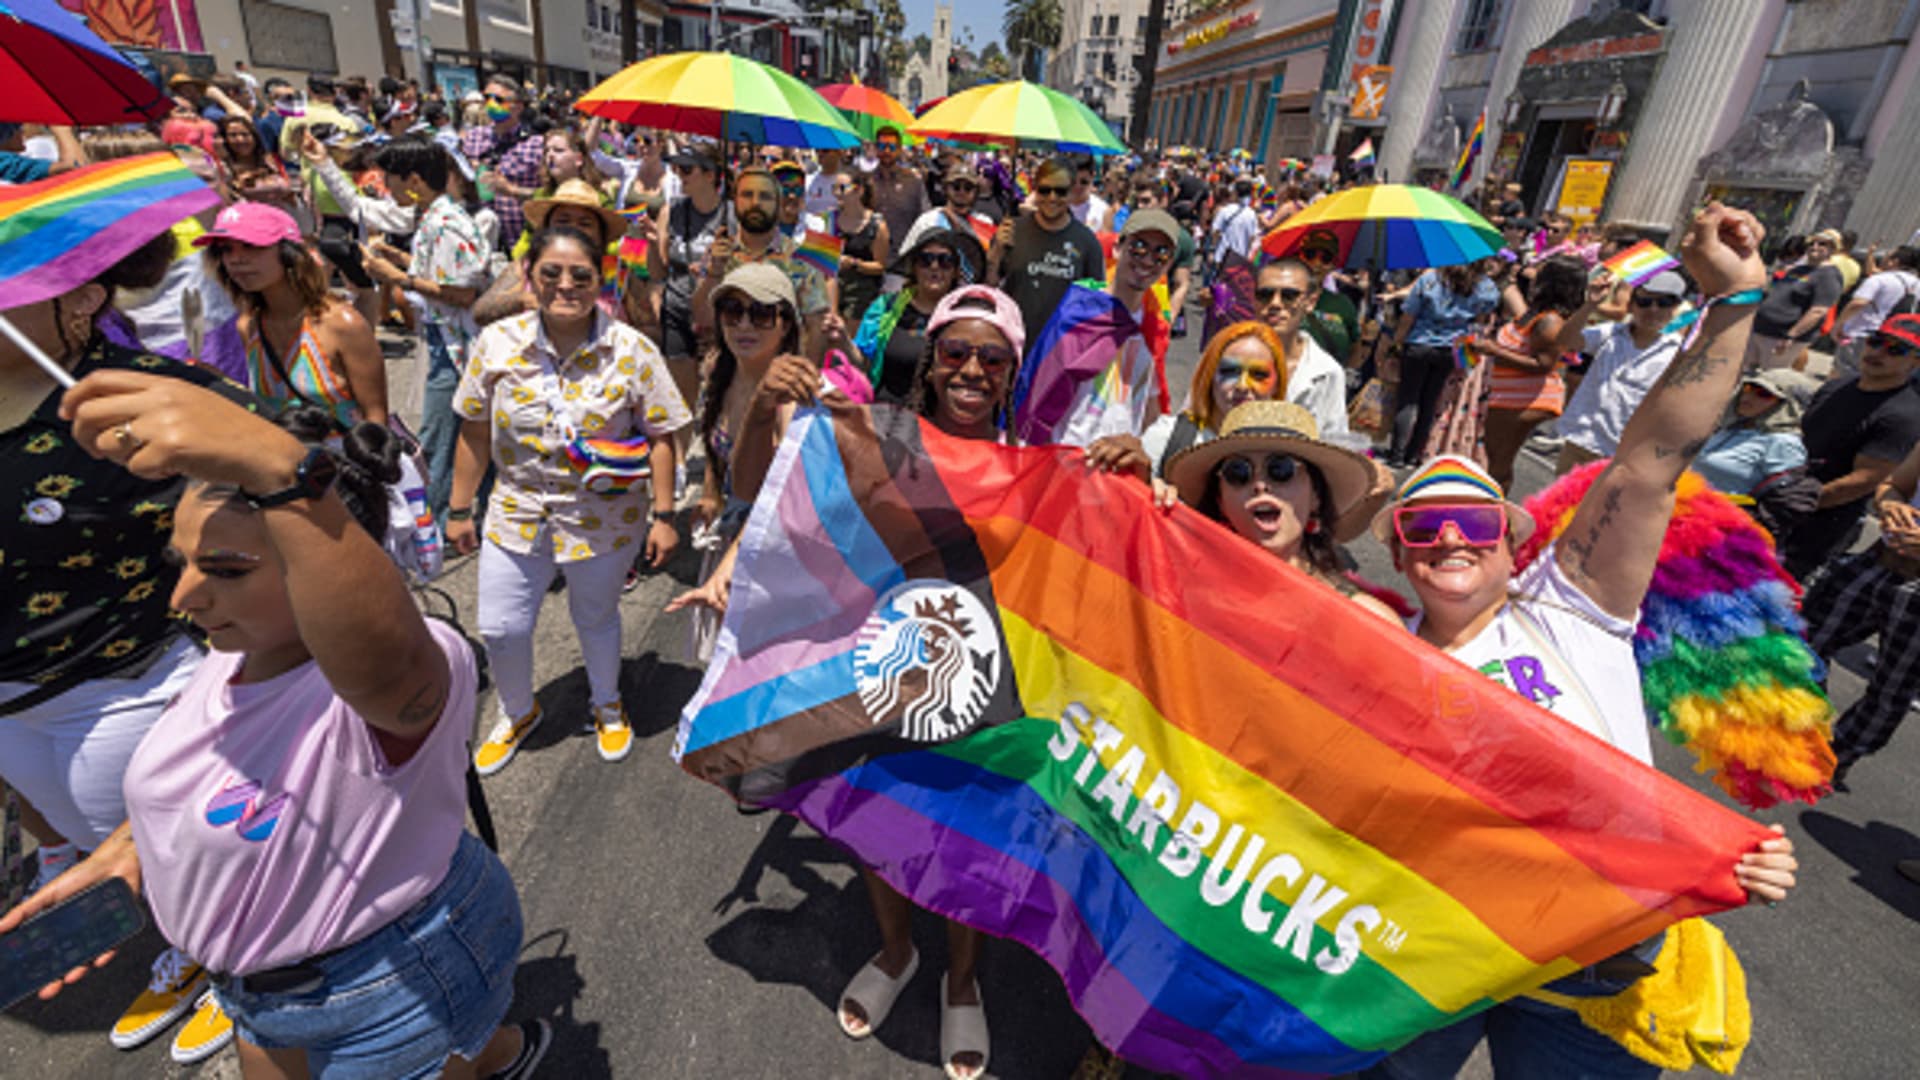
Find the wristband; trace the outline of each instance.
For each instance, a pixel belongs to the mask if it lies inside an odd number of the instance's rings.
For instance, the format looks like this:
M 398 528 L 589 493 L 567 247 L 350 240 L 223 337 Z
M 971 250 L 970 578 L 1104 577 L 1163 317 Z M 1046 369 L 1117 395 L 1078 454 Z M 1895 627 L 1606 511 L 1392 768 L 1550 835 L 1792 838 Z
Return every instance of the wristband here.
M 656 509 L 650 512 L 651 520 L 658 523 L 664 523 L 672 525 L 674 521 L 674 512 L 670 510 L 663 511 Z
M 445 512 L 445 517 L 448 522 L 455 522 L 472 521 L 474 514 L 473 507 L 469 506 L 464 508 L 455 508 L 449 507 Z
M 1756 305 L 1764 299 L 1765 291 L 1759 288 L 1752 288 L 1705 300 L 1694 310 L 1677 316 L 1662 328 L 1662 333 L 1675 333 L 1685 330 L 1686 334 L 1678 351 L 1683 353 L 1694 344 L 1700 332 L 1704 316 L 1715 306 L 1739 307 Z

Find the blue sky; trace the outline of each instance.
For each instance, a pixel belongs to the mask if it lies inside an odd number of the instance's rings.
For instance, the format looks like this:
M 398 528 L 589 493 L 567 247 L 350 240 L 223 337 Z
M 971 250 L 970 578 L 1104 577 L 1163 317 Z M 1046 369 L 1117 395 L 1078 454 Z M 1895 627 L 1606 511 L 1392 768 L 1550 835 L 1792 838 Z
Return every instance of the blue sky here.
M 975 48 L 983 48 L 988 42 L 1000 39 L 1000 25 L 1004 8 L 1003 0 L 959 0 L 954 3 L 954 39 L 963 41 L 969 25 L 973 31 Z M 908 24 L 906 39 L 910 41 L 917 34 L 931 32 L 935 0 L 902 0 L 902 7 L 907 17 Z

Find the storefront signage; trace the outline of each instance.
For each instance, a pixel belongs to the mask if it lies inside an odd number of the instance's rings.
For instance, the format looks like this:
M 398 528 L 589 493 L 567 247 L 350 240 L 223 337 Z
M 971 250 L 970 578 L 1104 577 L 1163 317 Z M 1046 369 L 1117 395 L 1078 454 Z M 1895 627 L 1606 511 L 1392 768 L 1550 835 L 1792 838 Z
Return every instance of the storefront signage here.
M 1356 121 L 1376 121 L 1381 117 L 1393 70 L 1391 66 L 1364 66 L 1357 69 L 1350 107 L 1349 118 Z
M 1658 31 L 1628 37 L 1593 40 L 1560 46 L 1538 48 L 1527 54 L 1526 66 L 1552 66 L 1603 59 L 1616 59 L 1659 52 L 1663 44 L 1663 35 Z
M 1614 163 L 1608 160 L 1586 159 L 1568 159 L 1565 164 L 1565 171 L 1558 203 L 1558 211 L 1576 225 L 1590 224 L 1598 218 L 1605 199 Z
M 1254 26 L 1259 20 L 1259 11 L 1250 11 L 1230 19 L 1224 19 L 1192 31 L 1179 41 L 1169 43 L 1166 48 L 1168 55 L 1176 55 L 1185 50 L 1194 48 L 1220 40 L 1232 32 Z
M 1356 87 L 1364 71 L 1384 60 L 1383 47 L 1393 12 L 1394 0 L 1361 0 L 1348 53 L 1349 83 Z

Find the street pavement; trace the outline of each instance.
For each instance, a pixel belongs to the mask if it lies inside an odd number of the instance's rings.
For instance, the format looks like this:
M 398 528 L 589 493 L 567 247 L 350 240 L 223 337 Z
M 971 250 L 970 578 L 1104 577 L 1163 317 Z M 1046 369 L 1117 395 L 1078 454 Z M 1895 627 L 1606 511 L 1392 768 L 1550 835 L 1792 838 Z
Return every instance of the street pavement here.
M 915 924 L 922 968 L 875 1039 L 856 1043 L 840 1034 L 832 1013 L 838 992 L 879 943 L 859 877 L 846 854 L 785 817 L 738 815 L 725 795 L 681 773 L 667 756 L 677 715 L 701 677 L 686 659 L 687 617 L 660 614 L 664 602 L 694 581 L 696 560 L 685 552 L 623 599 L 623 691 L 639 740 L 627 762 L 603 764 L 576 725 L 587 716 L 587 691 L 562 592 L 548 597 L 536 641 L 538 696 L 548 719 L 511 766 L 485 783 L 505 858 L 519 887 L 527 927 L 512 1019 L 543 1016 L 555 1025 L 554 1046 L 538 1075 L 552 1077 L 884 1078 L 939 1075 L 937 980 L 944 968 L 944 934 L 931 916 Z M 1894 873 L 1895 859 L 1920 856 L 1920 737 L 1909 727 L 1889 749 L 1854 770 L 1852 795 L 1757 816 L 1786 826 L 1802 860 L 1801 885 L 1777 910 L 1755 907 L 1718 918 L 1745 964 L 1756 1032 L 1740 1075 L 1765 1080 L 1909 1076 L 1920 995 L 1920 888 Z M 170 1063 L 165 1037 L 131 1053 L 112 1050 L 104 1032 L 141 986 L 160 941 L 149 930 L 110 965 L 52 1003 L 31 1002 L 0 1016 L 0 1078 L 238 1077 L 231 1050 L 193 1068 Z M 990 941 L 983 962 L 983 993 L 993 1034 L 992 1076 L 1051 1080 L 1067 1076 L 1091 1042 L 1050 969 L 1018 945 Z M 1405 588 L 1380 546 L 1366 538 L 1353 550 L 1369 577 Z M 1859 695 L 1864 649 L 1837 664 L 1831 686 L 1840 705 Z M 1684 752 L 1655 740 L 1664 771 L 1716 796 Z M 474 574 L 469 558 L 442 582 L 472 626 Z M 1176 342 L 1169 375 L 1178 397 L 1199 351 L 1192 337 Z M 1518 466 L 1518 489 L 1530 493 L 1551 478 L 1546 461 L 1528 452 Z M 1463 1075 L 1489 1077 L 1484 1050 Z M 394 385 L 407 386 L 408 361 L 395 362 Z

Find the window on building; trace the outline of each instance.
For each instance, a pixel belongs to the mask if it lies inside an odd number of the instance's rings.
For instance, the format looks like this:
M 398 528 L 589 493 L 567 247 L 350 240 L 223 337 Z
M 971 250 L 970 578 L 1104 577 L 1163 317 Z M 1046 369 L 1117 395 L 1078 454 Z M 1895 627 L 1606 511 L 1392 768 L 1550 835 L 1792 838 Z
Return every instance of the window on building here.
M 1117 70 L 1115 54 L 1108 52 L 1101 54 L 1101 65 L 1103 77 L 1109 79 L 1117 78 Z
M 1468 53 L 1488 50 L 1495 44 L 1503 4 L 1501 0 L 1468 0 L 1460 22 L 1456 45 L 1456 52 Z
M 1118 31 L 1120 18 L 1119 14 L 1112 14 L 1107 17 L 1107 36 L 1114 37 L 1118 35 Z
M 1100 33 L 1101 21 L 1100 17 L 1096 12 L 1090 19 L 1089 37 L 1097 37 Z
M 240 8 L 247 45 L 249 62 L 255 65 L 334 75 L 339 70 L 330 16 L 267 0 L 240 0 Z
M 1144 39 L 1147 35 L 1148 17 L 1143 15 L 1137 18 L 1134 32 L 1136 39 Z
M 1900 45 L 1882 45 L 1867 48 L 1785 56 L 1769 61 L 1751 107 L 1756 113 L 1784 101 L 1802 78 L 1809 82 L 1809 99 L 1827 114 L 1833 125 L 1836 143 L 1855 146 L 1863 142 L 1899 57 Z
M 604 4 L 600 6 L 600 23 L 601 29 L 610 32 L 614 31 L 616 28 L 612 14 L 608 6 Z
M 587 24 L 590 29 L 600 29 L 599 18 L 600 6 L 592 0 L 587 0 L 586 7 Z
M 486 21 L 499 28 L 527 34 L 532 34 L 532 21 L 530 11 L 531 0 L 477 0 L 479 11 Z

